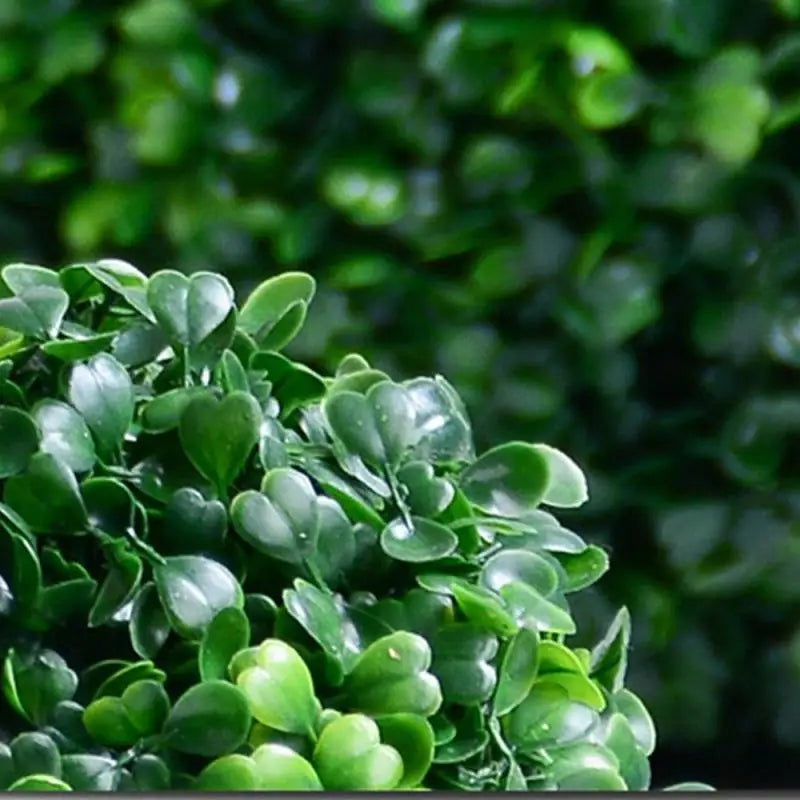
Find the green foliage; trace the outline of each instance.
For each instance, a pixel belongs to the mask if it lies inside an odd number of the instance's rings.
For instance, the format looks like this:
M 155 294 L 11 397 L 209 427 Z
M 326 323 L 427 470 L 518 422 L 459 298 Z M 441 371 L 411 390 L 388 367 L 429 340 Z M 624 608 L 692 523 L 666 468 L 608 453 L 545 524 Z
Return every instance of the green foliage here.
M 21 348 L 3 363 L 17 403 L 0 407 L 7 433 L 25 441 L 5 461 L 0 518 L 4 599 L 0 624 L 5 702 L 19 734 L 0 753 L 0 789 L 142 790 L 302 790 L 648 788 L 655 730 L 643 703 L 624 686 L 631 622 L 624 608 L 592 653 L 564 643 L 576 627 L 566 595 L 593 583 L 605 570 L 584 571 L 577 586 L 572 560 L 594 550 L 576 535 L 565 531 L 538 505 L 574 506 L 586 499 L 586 483 L 578 466 L 554 448 L 514 441 L 474 457 L 468 417 L 454 391 L 442 378 L 395 383 L 352 355 L 338 376 L 322 379 L 322 397 L 274 395 L 271 367 L 284 374 L 284 362 L 250 335 L 260 316 L 281 326 L 298 293 L 273 279 L 255 292 L 244 329 L 232 300 L 200 336 L 177 334 L 185 314 L 189 331 L 202 288 L 223 285 L 215 275 L 182 283 L 166 272 L 137 283 L 137 294 L 105 282 L 86 300 L 78 272 L 93 277 L 98 264 L 27 273 L 32 283 L 73 289 L 63 323 L 111 333 L 101 350 L 67 362 L 48 352 L 36 333 L 22 330 Z M 113 353 L 152 316 L 164 346 L 131 366 Z M 192 399 L 172 409 L 175 425 L 150 427 L 142 423 L 153 404 L 192 389 Z M 51 438 L 67 420 L 75 435 Z M 176 285 L 189 301 L 175 303 Z
M 111 288 L 143 316 L 115 345 L 113 356 L 127 366 L 144 363 L 168 341 L 199 366 L 230 343 L 231 319 L 208 338 L 207 327 L 230 313 L 231 295 L 218 270 L 238 289 L 250 290 L 275 271 L 288 271 L 254 293 L 240 315 L 240 327 L 264 351 L 286 345 L 302 323 L 316 284 L 297 270 L 312 271 L 320 283 L 317 314 L 272 369 L 273 391 L 287 416 L 299 399 L 322 396 L 319 372 L 330 373 L 355 348 L 380 371 L 403 377 L 444 372 L 469 404 L 480 449 L 502 440 L 547 441 L 582 457 L 595 501 L 574 516 L 585 531 L 616 548 L 618 568 L 589 607 L 600 609 L 588 639 L 597 638 L 623 595 L 639 618 L 631 677 L 648 694 L 666 740 L 697 745 L 724 733 L 743 743 L 753 730 L 753 718 L 723 698 L 749 696 L 782 741 L 800 742 L 795 646 L 781 619 L 795 618 L 798 602 L 796 439 L 798 427 L 797 158 L 793 132 L 799 118 L 797 0 L 563 0 L 477 0 L 456 6 L 419 0 L 363 2 L 128 0 L 112 4 L 9 0 L 0 11 L 2 108 L 0 112 L 0 256 L 11 262 L 0 288 L 0 357 L 21 347 L 18 329 L 58 360 L 81 362 L 86 404 L 95 394 L 90 358 L 107 350 L 109 331 L 64 323 L 67 294 L 89 301 Z M 150 310 L 141 273 L 98 256 L 112 251 L 138 263 L 172 267 L 160 279 L 169 290 Z M 98 457 L 106 459 L 128 414 L 121 405 L 118 420 L 86 415 Z M 147 429 L 172 424 L 190 394 L 182 389 L 140 417 Z M 68 272 L 61 286 L 24 262 L 89 263 Z M 270 439 L 262 442 L 265 457 L 278 458 L 283 449 Z M 4 404 L 16 403 L 14 385 L 0 381 Z M 43 426 L 44 452 L 54 454 L 54 435 Z M 93 456 L 73 450 L 76 470 Z M 227 356 L 227 382 L 241 374 Z

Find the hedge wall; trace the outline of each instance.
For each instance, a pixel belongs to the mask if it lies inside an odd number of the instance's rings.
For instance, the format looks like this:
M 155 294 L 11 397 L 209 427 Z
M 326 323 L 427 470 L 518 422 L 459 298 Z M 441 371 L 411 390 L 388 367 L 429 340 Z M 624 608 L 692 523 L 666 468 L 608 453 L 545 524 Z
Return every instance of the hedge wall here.
M 278 269 L 306 269 L 319 279 L 318 311 L 293 352 L 328 368 L 352 348 L 400 376 L 440 370 L 468 400 L 480 442 L 517 437 L 551 442 L 577 457 L 590 473 L 593 501 L 574 524 L 613 550 L 615 568 L 583 612 L 588 638 L 607 621 L 612 602 L 628 602 L 636 624 L 632 684 L 654 711 L 663 742 L 680 752 L 721 746 L 728 753 L 800 744 L 800 638 L 795 620 L 800 600 L 798 457 L 800 337 L 800 185 L 793 125 L 800 115 L 798 0 L 466 0 L 460 3 L 419 0 L 124 0 L 4 0 L 0 9 L 0 258 L 55 265 L 112 255 L 142 266 L 223 270 L 244 291 Z

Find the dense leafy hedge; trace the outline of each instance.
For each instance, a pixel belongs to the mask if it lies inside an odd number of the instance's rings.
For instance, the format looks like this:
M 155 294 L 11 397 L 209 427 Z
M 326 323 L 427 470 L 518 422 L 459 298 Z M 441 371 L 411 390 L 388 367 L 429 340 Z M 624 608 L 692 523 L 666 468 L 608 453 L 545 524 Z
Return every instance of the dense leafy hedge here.
M 568 599 L 595 583 L 608 570 L 608 555 L 559 523 L 546 509 L 578 508 L 588 499 L 585 476 L 570 458 L 550 445 L 508 441 L 476 455 L 468 414 L 456 392 L 442 376 L 397 382 L 353 353 L 327 378 L 279 353 L 300 329 L 315 290 L 314 279 L 299 271 L 268 278 L 237 308 L 231 283 L 216 273 L 159 270 L 149 278 L 124 261 L 104 260 L 56 272 L 36 266 L 9 265 L 0 273 L 12 296 L 0 301 L 0 322 L 17 332 L 0 362 L 0 645 L 3 721 L 16 735 L 0 744 L 0 790 L 244 790 L 537 789 L 646 790 L 656 731 L 643 702 L 625 687 L 631 624 L 623 606 L 593 650 L 568 646 L 566 639 L 577 631 Z
M 277 269 L 301 267 L 324 277 L 318 312 L 291 352 L 329 370 L 353 347 L 398 376 L 445 371 L 472 408 L 479 443 L 515 437 L 551 441 L 587 464 L 596 502 L 574 516 L 595 537 L 611 544 L 619 568 L 603 597 L 613 605 L 623 597 L 640 619 L 631 681 L 647 697 L 665 738 L 689 746 L 727 736 L 743 745 L 768 731 L 786 744 L 800 741 L 795 621 L 798 599 L 796 439 L 800 416 L 796 391 L 800 349 L 796 226 L 800 210 L 792 129 L 800 108 L 795 79 L 800 39 L 788 24 L 800 17 L 797 0 L 614 0 L 610 3 L 490 0 L 462 3 L 368 0 L 362 3 L 283 0 L 268 4 L 242 0 L 143 0 L 116 4 L 19 0 L 2 5 L 0 219 L 5 260 L 64 263 L 110 251 L 136 262 L 184 269 L 217 268 L 246 289 Z M 598 634 L 610 616 L 596 598 L 582 612 Z

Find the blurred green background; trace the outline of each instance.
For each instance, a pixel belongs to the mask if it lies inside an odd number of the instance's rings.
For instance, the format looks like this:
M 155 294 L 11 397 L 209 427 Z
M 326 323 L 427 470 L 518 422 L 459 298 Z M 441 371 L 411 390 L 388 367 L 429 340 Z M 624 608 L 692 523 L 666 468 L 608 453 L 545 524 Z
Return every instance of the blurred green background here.
M 800 115 L 800 0 L 267 0 L 0 0 L 0 259 L 56 266 L 99 257 L 122 257 L 148 272 L 164 268 L 222 270 L 242 293 L 269 274 L 288 269 L 310 270 L 321 284 L 312 315 L 292 354 L 325 370 L 353 349 L 400 377 L 442 371 L 468 402 L 480 446 L 513 438 L 549 442 L 571 454 L 588 471 L 593 502 L 564 521 L 612 552 L 612 571 L 579 610 L 583 640 L 597 636 L 617 603 L 628 603 L 634 616 L 631 687 L 647 699 L 661 736 L 654 762 L 654 785 L 691 778 L 730 788 L 797 786 L 800 739 L 800 457 L 800 190 L 797 121 Z

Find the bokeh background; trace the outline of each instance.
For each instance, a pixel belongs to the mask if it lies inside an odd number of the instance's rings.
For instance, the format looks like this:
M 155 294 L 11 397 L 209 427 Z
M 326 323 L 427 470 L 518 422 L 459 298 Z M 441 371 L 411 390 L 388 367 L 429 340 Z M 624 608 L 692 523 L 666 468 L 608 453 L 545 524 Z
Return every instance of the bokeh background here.
M 481 447 L 512 438 L 549 442 L 572 455 L 588 471 L 593 502 L 564 521 L 612 552 L 612 571 L 580 605 L 581 639 L 594 640 L 618 604 L 629 604 L 634 620 L 631 684 L 653 711 L 661 741 L 654 760 L 654 785 L 692 778 L 730 789 L 800 786 L 800 491 L 800 178 L 800 0 L 121 0 L 0 0 L 0 262 L 24 261 L 53 267 L 99 257 L 123 257 L 148 273 L 162 268 L 222 270 L 243 294 L 264 277 L 289 268 L 311 271 L 320 287 L 307 327 L 292 354 L 326 370 L 352 349 L 399 377 L 442 372 L 466 398 Z

